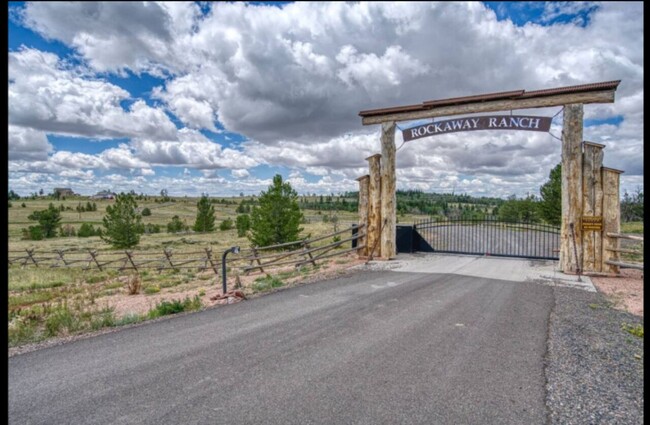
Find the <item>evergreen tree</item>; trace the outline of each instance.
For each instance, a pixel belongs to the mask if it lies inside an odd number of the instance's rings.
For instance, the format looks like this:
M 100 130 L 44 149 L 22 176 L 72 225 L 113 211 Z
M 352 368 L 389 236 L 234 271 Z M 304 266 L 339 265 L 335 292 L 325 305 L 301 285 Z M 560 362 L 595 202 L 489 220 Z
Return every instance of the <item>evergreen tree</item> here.
M 47 210 L 36 211 L 29 215 L 27 219 L 37 221 L 39 222 L 40 232 L 44 238 L 50 238 L 55 237 L 61 221 L 60 210 L 50 203 Z
M 137 213 L 137 204 L 133 195 L 122 193 L 116 196 L 115 204 L 107 206 L 106 210 L 106 214 L 103 219 L 103 225 L 105 230 L 100 237 L 115 248 L 121 249 L 134 247 L 139 243 L 141 230 L 142 226 L 141 221 L 141 215 Z
M 210 232 L 215 230 L 215 212 L 214 207 L 211 203 L 207 196 L 203 195 L 197 204 L 197 214 L 195 223 L 192 229 L 197 232 Z
M 549 172 L 549 179 L 545 184 L 540 187 L 541 200 L 539 204 L 539 211 L 541 216 L 547 223 L 555 225 L 561 225 L 561 163 L 559 163 Z
M 299 234 L 303 229 L 299 227 L 303 217 L 298 204 L 298 195 L 288 182 L 284 182 L 279 174 L 274 176 L 273 183 L 266 192 L 260 192 L 259 207 L 253 208 L 251 215 L 251 231 L 248 237 L 254 245 L 265 246 L 295 241 L 299 239 Z
M 250 220 L 250 216 L 246 214 L 241 214 L 243 215 L 238 215 L 236 221 L 236 225 L 238 237 L 242 237 L 246 235 L 246 233 L 250 228 L 251 224 Z
M 227 218 L 221 222 L 219 227 L 221 231 L 226 231 L 232 229 L 234 225 L 233 221 L 231 218 Z
M 170 221 L 167 225 L 167 231 L 170 233 L 176 233 L 184 231 L 188 229 L 188 226 L 182 221 L 178 215 L 174 215 L 172 218 L 171 223 Z

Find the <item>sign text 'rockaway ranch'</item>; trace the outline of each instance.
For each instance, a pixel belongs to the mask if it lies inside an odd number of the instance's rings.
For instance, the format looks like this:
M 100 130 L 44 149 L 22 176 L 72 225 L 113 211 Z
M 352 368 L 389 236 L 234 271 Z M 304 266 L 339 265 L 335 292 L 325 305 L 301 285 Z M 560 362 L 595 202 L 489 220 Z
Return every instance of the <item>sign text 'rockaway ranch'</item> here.
M 403 140 L 408 141 L 425 137 L 456 132 L 462 131 L 485 130 L 520 130 L 548 132 L 552 121 L 552 117 L 526 116 L 521 116 L 511 115 L 505 116 L 501 115 L 499 116 L 483 116 L 445 120 L 421 125 L 403 130 Z

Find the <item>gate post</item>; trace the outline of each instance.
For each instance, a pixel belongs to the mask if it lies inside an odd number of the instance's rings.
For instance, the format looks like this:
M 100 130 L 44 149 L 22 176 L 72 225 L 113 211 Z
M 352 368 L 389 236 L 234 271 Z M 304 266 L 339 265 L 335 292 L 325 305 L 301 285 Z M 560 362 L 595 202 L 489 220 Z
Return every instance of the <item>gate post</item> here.
M 367 242 L 368 236 L 368 208 L 369 186 L 370 175 L 365 175 L 356 179 L 359 183 L 358 216 L 359 214 L 359 226 L 361 229 L 361 234 L 366 236 L 360 236 L 357 240 L 357 246 L 360 248 L 356 251 L 359 257 L 366 257 L 368 254 L 368 246 Z
M 608 236 L 608 233 L 620 233 L 620 174 L 624 171 L 602 167 L 603 193 L 603 233 L 602 256 L 602 270 L 607 273 L 620 274 L 619 266 L 605 263 L 608 261 L 619 261 L 619 255 L 620 243 L 619 238 Z
M 583 104 L 569 104 L 564 106 L 562 141 L 562 164 L 561 168 L 562 180 L 562 193 L 561 203 L 562 217 L 560 239 L 560 269 L 565 273 L 576 273 L 578 269 L 583 270 L 581 258 L 574 258 L 574 251 L 579 256 L 583 254 L 582 243 L 581 218 L 582 214 L 582 154 L 581 150 L 583 138 Z M 575 232 L 575 251 L 573 245 L 574 241 L 570 229 L 570 223 L 573 223 Z
M 381 174 L 380 172 L 381 154 L 375 154 L 365 159 L 369 161 L 369 183 L 368 206 L 368 217 L 367 240 L 368 249 L 366 251 L 369 256 L 374 258 L 381 256 L 381 247 L 379 243 L 381 236 L 381 184 Z
M 382 152 L 381 173 L 381 248 L 380 252 L 382 257 L 387 260 L 395 258 L 396 254 L 396 171 L 396 160 L 395 131 L 396 125 L 395 121 L 382 122 L 381 137 Z
M 591 142 L 583 141 L 583 171 L 582 175 L 583 183 L 583 216 L 587 216 L 602 217 L 603 194 L 601 168 L 603 161 L 603 151 L 604 145 Z M 594 230 L 583 230 L 583 264 L 585 272 L 602 272 L 602 230 L 598 231 Z

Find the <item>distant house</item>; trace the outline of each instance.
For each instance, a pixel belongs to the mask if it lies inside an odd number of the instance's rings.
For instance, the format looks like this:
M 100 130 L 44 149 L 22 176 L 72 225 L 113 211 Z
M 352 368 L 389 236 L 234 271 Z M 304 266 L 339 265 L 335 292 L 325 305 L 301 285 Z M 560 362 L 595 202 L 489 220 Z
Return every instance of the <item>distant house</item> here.
M 91 196 L 90 198 L 93 199 L 113 199 L 117 196 L 114 192 L 106 191 L 101 191 L 96 194 Z
M 71 188 L 54 188 L 53 191 L 54 194 L 58 194 L 59 197 L 68 196 L 74 196 L 75 194 L 72 190 Z

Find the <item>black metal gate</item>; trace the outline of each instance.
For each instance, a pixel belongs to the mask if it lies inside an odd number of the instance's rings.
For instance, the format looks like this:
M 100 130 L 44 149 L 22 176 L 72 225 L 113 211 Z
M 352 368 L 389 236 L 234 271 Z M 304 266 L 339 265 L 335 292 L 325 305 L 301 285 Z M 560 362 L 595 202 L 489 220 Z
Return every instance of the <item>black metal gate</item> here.
M 517 222 L 503 221 L 493 217 L 482 219 L 447 219 L 443 220 L 427 219 L 415 223 L 414 249 L 418 251 L 471 254 L 541 259 L 559 259 L 560 233 L 559 227 L 540 223 Z

